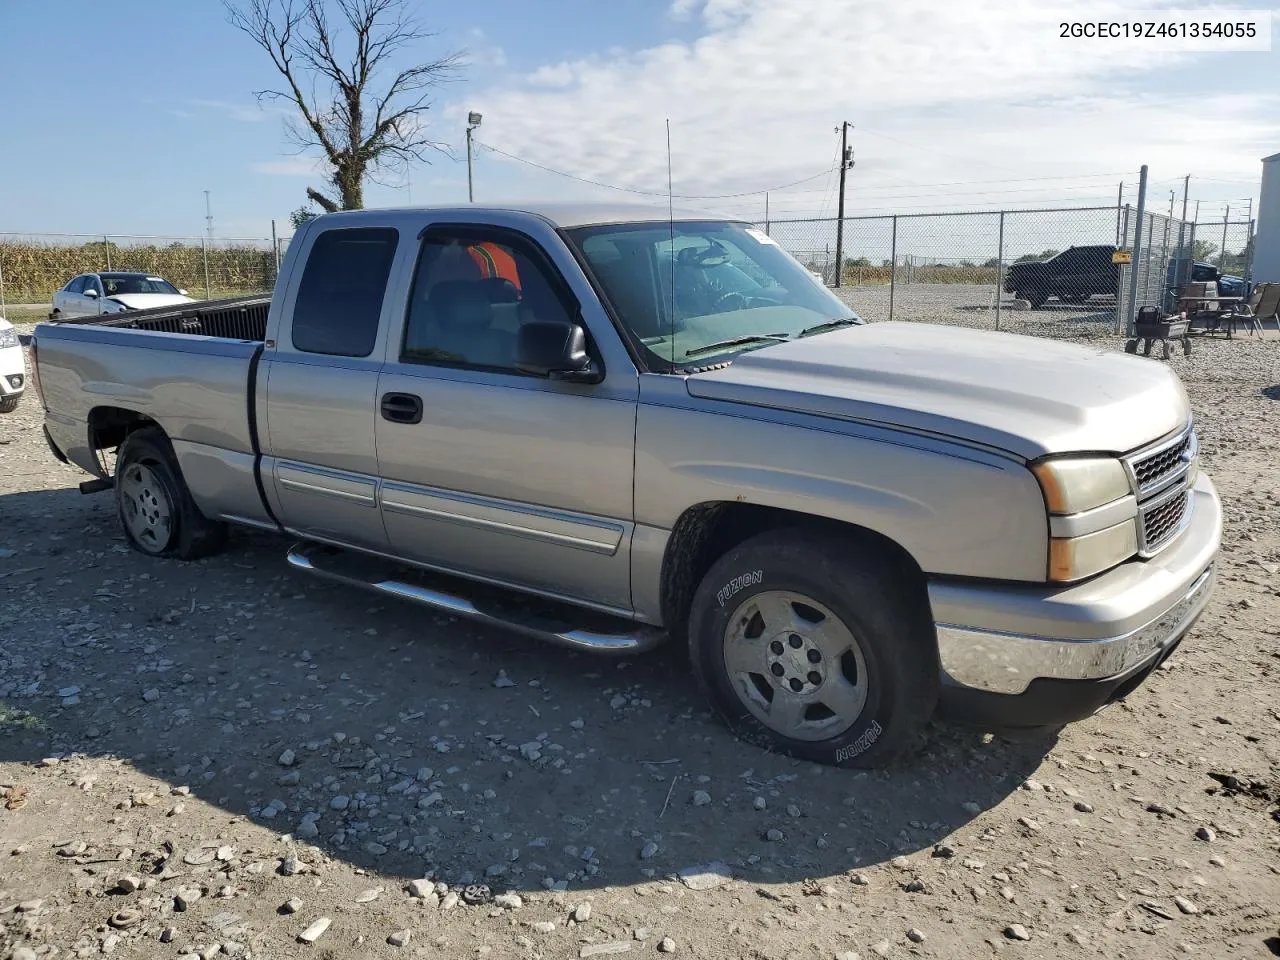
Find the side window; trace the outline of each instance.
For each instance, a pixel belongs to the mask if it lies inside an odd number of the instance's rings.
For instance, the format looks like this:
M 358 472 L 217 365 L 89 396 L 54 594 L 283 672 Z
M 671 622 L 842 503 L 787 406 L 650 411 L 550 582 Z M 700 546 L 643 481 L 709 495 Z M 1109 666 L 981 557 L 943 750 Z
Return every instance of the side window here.
M 86 291 L 95 291 L 101 296 L 103 292 L 101 284 L 97 276 L 90 275 L 85 277 L 83 288 Z
M 549 269 L 525 244 L 505 237 L 486 240 L 480 233 L 433 231 L 423 239 L 410 298 L 401 355 L 401 362 L 439 364 L 515 372 L 516 340 L 521 325 L 533 321 L 571 321 L 574 317 Z
M 293 346 L 300 351 L 338 356 L 365 357 L 371 353 L 376 340 L 379 318 L 398 238 L 397 230 L 389 228 L 330 229 L 317 237 L 310 251 L 294 305 L 292 332 Z
M 86 277 L 80 276 L 73 279 L 65 288 L 67 293 L 78 294 L 83 293 Z

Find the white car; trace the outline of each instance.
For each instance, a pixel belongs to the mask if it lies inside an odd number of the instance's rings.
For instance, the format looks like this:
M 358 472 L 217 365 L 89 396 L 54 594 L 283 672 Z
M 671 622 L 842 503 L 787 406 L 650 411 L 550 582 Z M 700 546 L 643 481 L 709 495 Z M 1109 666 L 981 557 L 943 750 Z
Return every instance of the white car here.
M 17 332 L 11 323 L 0 316 L 0 413 L 12 412 L 16 408 L 25 389 L 26 377 L 24 354 Z
M 55 320 L 65 318 L 121 313 L 127 310 L 136 310 L 176 305 L 195 301 L 183 290 L 179 289 L 161 277 L 144 273 L 124 272 L 103 272 L 79 275 L 54 294 L 50 318 Z

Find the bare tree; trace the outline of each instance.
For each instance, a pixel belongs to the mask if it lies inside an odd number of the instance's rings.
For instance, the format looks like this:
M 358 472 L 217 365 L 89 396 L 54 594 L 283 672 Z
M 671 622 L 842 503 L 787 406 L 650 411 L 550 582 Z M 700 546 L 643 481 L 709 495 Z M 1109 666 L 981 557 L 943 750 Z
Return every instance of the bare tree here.
M 301 117 L 288 122 L 289 135 L 304 149 L 322 149 L 332 171 L 330 180 L 337 193 L 335 198 L 308 186 L 307 196 L 326 211 L 363 208 L 363 182 L 380 172 L 402 168 L 410 160 L 425 161 L 431 151 L 443 151 L 445 146 L 426 135 L 425 115 L 431 107 L 430 91 L 456 74 L 461 54 L 453 53 L 434 61 L 403 66 L 391 76 L 392 62 L 405 60 L 400 51 L 431 36 L 408 14 L 408 0 L 224 0 L 229 21 L 267 52 L 284 81 L 285 89 L 256 91 L 259 99 L 278 99 L 294 105 Z M 330 10 L 336 11 L 337 26 L 330 23 Z

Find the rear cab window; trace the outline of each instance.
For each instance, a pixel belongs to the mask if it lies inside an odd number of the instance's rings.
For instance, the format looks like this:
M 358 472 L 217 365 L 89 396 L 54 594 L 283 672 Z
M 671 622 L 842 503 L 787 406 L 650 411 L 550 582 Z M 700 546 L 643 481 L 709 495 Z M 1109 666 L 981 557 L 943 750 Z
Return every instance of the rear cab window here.
M 335 356 L 366 357 L 372 353 L 377 339 L 379 320 L 398 241 L 398 230 L 379 228 L 328 229 L 315 239 L 308 256 L 293 307 L 292 344 L 297 351 Z

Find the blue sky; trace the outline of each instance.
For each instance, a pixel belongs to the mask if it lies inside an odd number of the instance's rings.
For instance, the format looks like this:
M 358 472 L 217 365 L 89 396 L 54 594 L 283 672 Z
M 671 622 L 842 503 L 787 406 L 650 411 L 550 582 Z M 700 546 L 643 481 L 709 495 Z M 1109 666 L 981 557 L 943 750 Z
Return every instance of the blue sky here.
M 1280 53 L 1170 54 L 1134 46 L 1087 46 L 1055 38 L 1029 4 L 996 0 L 559 0 L 492 0 L 471 4 L 421 1 L 418 16 L 439 34 L 422 48 L 423 60 L 459 48 L 469 52 L 462 79 L 440 90 L 432 131 L 460 156 L 465 111 L 483 110 L 479 140 L 532 162 L 603 182 L 656 192 L 666 187 L 665 118 L 671 117 L 676 191 L 707 197 L 807 180 L 769 195 L 773 217 L 831 215 L 834 199 L 835 123 L 852 120 L 857 164 L 850 175 L 850 213 L 1105 202 L 1147 162 L 1163 209 L 1173 182 L 1189 171 L 1206 217 L 1257 193 L 1258 158 L 1280 150 Z M 210 190 L 218 236 L 266 237 L 272 217 L 283 223 L 319 177 L 286 139 L 277 106 L 260 107 L 251 92 L 277 83 L 266 56 L 229 25 L 217 0 L 62 0 L 46 3 L 0 0 L 0 112 L 9 141 L 0 159 L 0 231 L 197 235 L 204 229 L 204 190 Z M 625 198 L 624 194 L 558 177 L 482 149 L 476 160 L 477 200 L 529 197 Z M 370 184 L 367 205 L 464 201 L 465 165 L 442 155 L 430 165 L 415 165 L 398 188 Z M 728 212 L 763 215 L 764 193 L 701 202 Z M 1072 5 L 1073 16 L 1112 9 L 1087 0 Z

